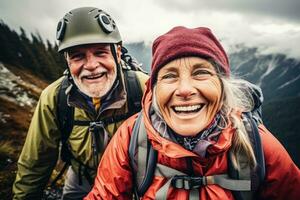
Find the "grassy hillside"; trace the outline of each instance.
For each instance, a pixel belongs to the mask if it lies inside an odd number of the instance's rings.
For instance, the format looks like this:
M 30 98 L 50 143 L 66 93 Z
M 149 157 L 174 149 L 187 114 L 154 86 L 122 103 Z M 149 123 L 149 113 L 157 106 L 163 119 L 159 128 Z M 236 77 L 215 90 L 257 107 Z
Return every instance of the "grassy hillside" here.
M 19 104 L 14 98 L 14 95 L 8 91 L 3 90 L 0 96 L 0 153 L 0 195 L 1 199 L 11 199 L 11 187 L 16 175 L 16 163 L 20 153 L 26 137 L 27 130 L 29 126 L 31 119 L 33 111 L 33 107 L 28 106 Z M 33 84 L 41 86 L 39 87 L 35 87 L 28 82 L 24 82 L 20 81 L 23 85 L 18 85 L 25 90 L 30 92 L 30 93 L 37 101 L 41 89 L 47 85 L 45 82 L 31 75 L 25 69 L 24 71 L 10 66 L 10 70 L 12 71 L 16 70 L 18 75 L 24 80 L 30 80 Z M 4 88 L 0 88 L 0 90 Z

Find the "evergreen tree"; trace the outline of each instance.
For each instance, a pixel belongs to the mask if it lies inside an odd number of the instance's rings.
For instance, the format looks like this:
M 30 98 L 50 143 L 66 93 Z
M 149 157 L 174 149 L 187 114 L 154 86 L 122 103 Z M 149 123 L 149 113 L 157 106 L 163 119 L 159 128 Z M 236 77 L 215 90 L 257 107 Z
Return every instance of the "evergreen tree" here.
M 18 46 L 20 43 L 19 37 L 17 33 L 14 31 L 10 30 L 10 29 L 1 19 L 0 24 L 0 57 L 1 61 L 11 64 L 20 66 L 19 60 L 20 60 L 18 56 L 19 56 Z
M 44 78 L 49 80 L 53 79 L 55 75 L 53 73 L 52 75 L 51 65 L 52 67 L 51 58 L 47 55 L 47 51 L 45 46 L 41 38 L 37 33 L 37 35 L 31 34 L 32 40 L 32 49 L 35 55 L 38 62 L 38 72 L 41 73 Z
M 45 44 L 42 38 L 38 33 L 34 34 L 32 33 L 30 34 L 31 38 L 28 37 L 25 30 L 20 26 L 20 34 L 10 29 L 9 26 L 4 23 L 3 20 L 0 20 L 0 61 L 6 64 L 13 65 L 20 68 L 24 68 L 29 70 L 39 77 L 49 82 L 54 80 L 61 76 L 66 68 L 66 63 L 63 55 L 57 52 L 57 44 L 52 45 L 48 39 Z
M 65 60 L 62 54 L 58 53 L 57 50 L 56 45 L 51 46 L 53 45 L 51 43 L 48 39 L 47 42 L 47 50 L 49 54 L 50 58 L 51 56 L 54 64 L 54 65 L 52 69 L 55 72 L 52 72 L 58 76 L 61 76 L 66 68 L 65 61 Z
M 20 49 L 22 56 L 22 64 L 23 66 L 28 68 L 32 70 L 33 71 L 37 71 L 38 65 L 39 65 L 37 60 L 36 59 L 33 50 L 32 52 L 31 42 L 27 36 L 27 35 L 24 29 L 22 28 L 20 28 L 21 34 L 20 33 L 21 44 Z

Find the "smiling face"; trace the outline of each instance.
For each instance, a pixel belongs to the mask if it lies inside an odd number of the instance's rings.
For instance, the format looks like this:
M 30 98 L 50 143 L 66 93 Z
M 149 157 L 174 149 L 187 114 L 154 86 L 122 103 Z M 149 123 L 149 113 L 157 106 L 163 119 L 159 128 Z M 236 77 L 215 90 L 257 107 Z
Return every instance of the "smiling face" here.
M 67 62 L 70 70 L 71 75 L 77 87 L 85 94 L 91 97 L 103 97 L 112 87 L 117 75 L 117 69 L 115 61 L 111 52 L 110 45 L 108 44 L 92 44 L 90 45 L 85 45 L 74 47 L 67 52 L 66 57 Z M 117 49 L 117 53 L 118 63 L 120 60 L 121 48 L 119 45 Z
M 170 128 L 180 135 L 185 136 L 192 136 L 197 134 L 208 126 L 219 110 L 221 106 L 222 88 L 220 80 L 218 77 L 214 68 L 208 61 L 197 57 L 187 57 L 174 60 L 162 67 L 158 73 L 155 93 L 158 106 L 162 116 Z

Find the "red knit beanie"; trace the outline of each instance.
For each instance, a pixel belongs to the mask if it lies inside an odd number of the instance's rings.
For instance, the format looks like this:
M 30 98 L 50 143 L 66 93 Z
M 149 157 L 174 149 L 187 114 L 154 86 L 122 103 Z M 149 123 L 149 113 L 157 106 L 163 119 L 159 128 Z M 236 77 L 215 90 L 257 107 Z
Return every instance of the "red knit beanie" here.
M 191 29 L 185 27 L 179 26 L 181 27 L 175 27 L 165 34 L 160 36 L 154 41 L 152 49 L 152 61 L 150 83 L 151 87 L 156 82 L 157 74 L 160 69 L 169 62 L 178 58 L 193 56 L 200 57 L 206 59 L 211 59 L 215 61 L 221 68 L 228 77 L 230 73 L 230 68 L 228 58 L 223 48 L 219 42 L 213 34 L 210 29 L 202 27 Z

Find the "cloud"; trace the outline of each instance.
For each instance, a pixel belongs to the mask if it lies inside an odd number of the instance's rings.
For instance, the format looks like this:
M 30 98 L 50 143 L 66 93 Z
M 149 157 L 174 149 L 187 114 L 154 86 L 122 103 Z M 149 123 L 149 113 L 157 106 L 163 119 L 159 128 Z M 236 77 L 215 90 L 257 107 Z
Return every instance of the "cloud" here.
M 285 18 L 283 19 L 294 21 L 300 23 L 300 14 L 299 10 L 300 6 L 300 0 L 284 0 L 286 1 L 278 0 L 225 0 L 227 1 L 221 0 L 208 1 L 204 0 L 188 0 L 184 1 L 178 0 L 163 0 L 165 1 L 155 0 L 159 4 L 167 10 L 172 9 L 187 12 L 199 12 L 207 10 L 210 11 L 216 11 L 237 12 L 242 13 L 248 15 L 257 15 L 268 16 L 278 18 Z
M 262 0 L 241 1 L 239 0 L 216 0 L 212 1 L 196 0 L 188 0 L 184 1 L 180 0 L 149 0 L 145 1 L 135 0 L 112 0 L 108 1 L 88 0 L 66 0 L 62 1 L 56 0 L 47 1 L 27 0 L 20 1 L 0 0 L 0 7 L 1 18 L 12 28 L 17 29 L 21 26 L 27 31 L 32 32 L 39 32 L 45 38 L 55 42 L 55 32 L 57 23 L 64 15 L 67 12 L 74 8 L 82 6 L 94 6 L 105 10 L 114 18 L 119 28 L 124 42 L 132 42 L 145 41 L 148 45 L 159 35 L 164 33 L 173 27 L 179 25 L 190 27 L 206 26 L 212 29 L 215 34 L 222 42 L 227 50 L 231 51 L 230 46 L 241 43 L 251 47 L 260 47 L 264 52 L 277 53 L 287 53 L 291 56 L 296 57 L 300 57 L 300 51 L 296 44 L 300 44 L 300 14 L 297 10 L 300 6 L 300 0 Z

